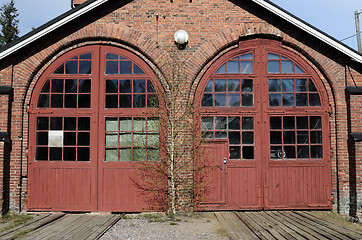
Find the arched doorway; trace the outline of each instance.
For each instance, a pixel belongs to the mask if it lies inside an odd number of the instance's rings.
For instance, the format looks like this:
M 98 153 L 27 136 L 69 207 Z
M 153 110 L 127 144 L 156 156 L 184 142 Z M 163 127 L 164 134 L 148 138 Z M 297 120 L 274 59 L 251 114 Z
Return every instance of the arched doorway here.
M 271 209 L 316 209 L 331 208 L 329 141 L 328 99 L 323 84 L 313 69 L 300 57 L 282 47 L 282 43 L 274 40 L 264 39 L 256 39 L 240 42 L 239 47 L 222 56 L 209 68 L 199 85 L 195 105 L 199 114 L 199 121 L 206 150 L 204 156 L 208 163 L 210 191 L 200 209 L 216 210 Z
M 108 46 L 93 45 L 78 48 L 63 55 L 48 67 L 34 88 L 30 109 L 29 138 L 30 153 L 29 164 L 29 179 L 28 210 L 75 211 L 142 211 L 147 207 L 131 180 L 135 178 L 135 169 L 131 166 L 134 161 L 159 161 L 159 118 L 157 114 L 159 106 L 159 97 L 162 92 L 150 67 L 137 56 L 126 50 Z

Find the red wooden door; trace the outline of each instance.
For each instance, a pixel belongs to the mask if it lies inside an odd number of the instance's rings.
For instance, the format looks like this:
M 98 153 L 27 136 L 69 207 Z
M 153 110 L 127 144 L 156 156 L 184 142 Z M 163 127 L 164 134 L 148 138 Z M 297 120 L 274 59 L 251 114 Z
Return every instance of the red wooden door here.
M 221 203 L 209 201 L 207 208 L 211 210 L 216 209 L 234 210 L 245 209 L 316 209 L 331 208 L 330 193 L 330 163 L 328 151 L 329 147 L 328 99 L 322 84 L 314 70 L 299 57 L 282 48 L 281 43 L 271 40 L 257 39 L 241 43 L 239 48 L 224 55 L 211 66 L 204 76 L 196 103 L 199 107 L 202 137 L 207 140 L 210 150 L 209 142 L 225 139 L 226 143 L 227 160 L 224 166 L 225 182 L 224 190 L 226 194 L 225 203 Z
M 147 207 L 133 183 L 136 179 L 135 170 L 132 166 L 132 161 L 159 161 L 159 117 L 155 116 L 158 106 L 151 106 L 150 99 L 157 100 L 156 93 L 160 89 L 154 87 L 152 81 L 155 77 L 153 73 L 143 61 L 127 51 L 113 47 L 99 46 L 86 46 L 63 55 L 45 71 L 34 90 L 30 109 L 29 140 L 30 149 L 29 162 L 29 201 L 28 210 L 71 211 L 144 211 Z

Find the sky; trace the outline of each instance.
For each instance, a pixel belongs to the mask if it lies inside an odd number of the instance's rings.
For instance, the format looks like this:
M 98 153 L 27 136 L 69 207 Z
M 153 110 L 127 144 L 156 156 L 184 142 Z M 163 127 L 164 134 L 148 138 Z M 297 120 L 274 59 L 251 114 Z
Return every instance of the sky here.
M 344 39 L 356 34 L 354 11 L 361 10 L 362 8 L 362 0 L 276 0 L 270 0 L 291 13 L 338 40 Z M 71 0 L 14 0 L 16 8 L 18 9 L 19 17 L 19 22 L 20 36 L 24 35 L 33 29 L 33 27 L 38 27 L 65 12 L 71 8 Z M 357 50 L 357 38 L 355 36 L 342 42 Z M 9 1 L 11 0 L 0 0 L 0 6 Z M 362 12 L 360 15 L 362 26 Z

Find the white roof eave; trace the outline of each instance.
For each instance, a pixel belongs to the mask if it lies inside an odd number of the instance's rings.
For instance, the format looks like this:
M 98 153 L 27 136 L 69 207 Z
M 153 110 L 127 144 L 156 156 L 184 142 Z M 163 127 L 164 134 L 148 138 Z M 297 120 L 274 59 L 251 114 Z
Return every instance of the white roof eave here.
M 351 59 L 360 63 L 362 63 L 362 56 L 345 46 L 344 45 L 319 31 L 313 28 L 301 21 L 290 15 L 284 11 L 267 2 L 263 0 L 251 0 L 254 2 L 267 9 L 278 16 L 289 22 L 308 33 L 338 50 L 351 57 Z
M 0 59 L 2 59 L 18 50 L 23 47 L 33 42 L 47 34 L 64 25 L 82 15 L 97 7 L 105 2 L 109 1 L 107 0 L 97 0 L 73 13 L 63 18 L 42 30 L 29 37 L 9 48 L 4 50 L 5 51 L 0 52 Z

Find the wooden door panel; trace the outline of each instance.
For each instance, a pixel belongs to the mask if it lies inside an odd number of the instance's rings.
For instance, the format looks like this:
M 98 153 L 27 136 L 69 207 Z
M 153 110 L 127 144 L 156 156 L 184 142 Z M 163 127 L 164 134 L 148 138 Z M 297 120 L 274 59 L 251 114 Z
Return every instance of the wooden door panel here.
M 255 168 L 231 167 L 227 169 L 227 203 L 238 207 L 238 209 L 255 209 L 260 207 L 260 193 L 258 183 L 257 169 Z
M 326 175 L 326 167 L 322 166 L 304 167 L 292 166 L 290 167 L 270 167 L 268 170 L 268 185 L 266 189 L 266 208 L 296 208 L 301 209 L 329 207 L 328 191 L 329 187 L 326 179 L 329 179 Z
M 143 197 L 140 191 L 135 186 L 132 180 L 134 179 L 135 175 L 135 170 L 132 168 L 119 168 L 116 167 L 112 168 L 104 168 L 103 171 L 100 191 L 101 191 L 100 198 L 101 196 L 101 206 L 99 206 L 99 211 L 126 211 L 130 212 L 137 211 L 143 211 L 147 210 L 147 204 L 143 201 Z
M 92 211 L 96 210 L 96 195 L 92 186 L 96 182 L 92 179 L 91 168 L 54 168 L 34 167 L 32 170 L 32 180 L 30 184 L 30 191 L 31 195 L 30 200 L 29 210 L 41 210 L 64 211 Z

